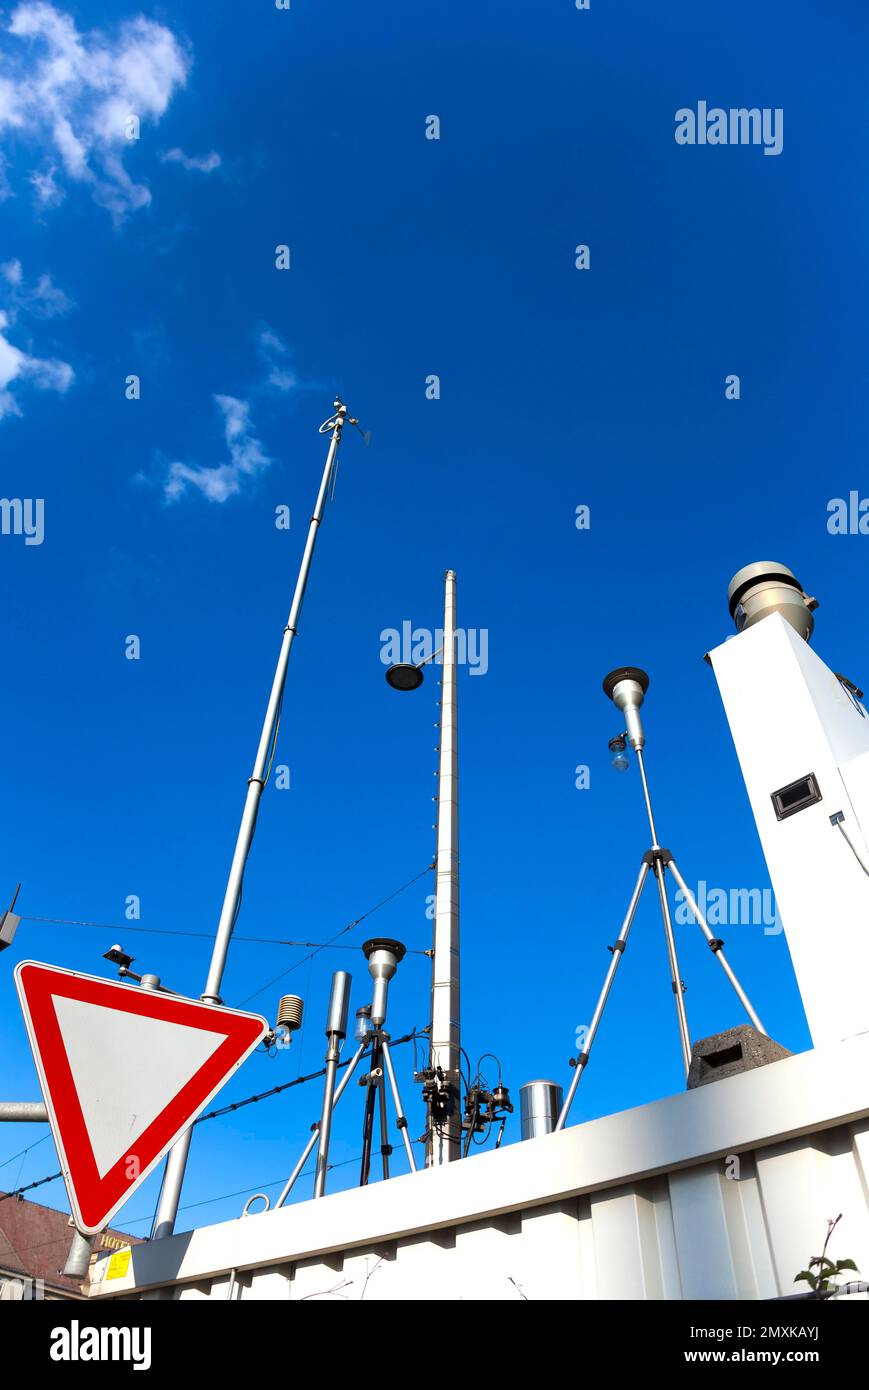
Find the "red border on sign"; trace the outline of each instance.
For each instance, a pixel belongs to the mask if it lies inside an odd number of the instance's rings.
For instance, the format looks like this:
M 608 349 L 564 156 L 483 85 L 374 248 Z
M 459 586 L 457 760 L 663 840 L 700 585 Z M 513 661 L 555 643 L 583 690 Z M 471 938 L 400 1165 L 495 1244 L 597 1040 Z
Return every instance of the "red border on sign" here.
M 161 1154 L 187 1126 L 250 1049 L 260 1040 L 267 1026 L 262 1018 L 151 991 L 140 990 L 26 961 L 16 971 L 29 1017 L 32 1039 L 44 1079 L 47 1103 L 53 1113 L 55 1137 L 62 1149 L 68 1184 L 85 1228 L 98 1230 L 139 1182 Z M 225 1040 L 103 1177 L 99 1174 L 75 1086 L 52 996 L 67 998 L 191 1028 L 225 1034 Z

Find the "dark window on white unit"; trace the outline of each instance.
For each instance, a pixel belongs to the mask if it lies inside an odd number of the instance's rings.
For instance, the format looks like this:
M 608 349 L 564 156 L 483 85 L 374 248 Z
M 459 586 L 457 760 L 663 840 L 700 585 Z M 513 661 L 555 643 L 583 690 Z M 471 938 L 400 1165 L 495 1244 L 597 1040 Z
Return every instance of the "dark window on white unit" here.
M 811 773 L 772 793 L 772 800 L 777 819 L 782 820 L 821 800 L 821 795 L 815 775 Z

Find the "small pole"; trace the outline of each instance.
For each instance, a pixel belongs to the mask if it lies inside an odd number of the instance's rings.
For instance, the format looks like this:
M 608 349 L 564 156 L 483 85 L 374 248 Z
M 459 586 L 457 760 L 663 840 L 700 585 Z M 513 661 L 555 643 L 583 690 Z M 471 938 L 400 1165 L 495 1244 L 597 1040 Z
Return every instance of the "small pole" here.
M 311 520 L 289 615 L 284 632 L 252 772 L 248 782 L 245 802 L 217 929 L 205 989 L 201 997 L 204 1002 L 219 1004 L 222 981 L 230 942 L 240 907 L 244 872 L 255 831 L 259 806 L 276 740 L 278 723 L 290 656 L 305 595 L 315 546 L 336 464 L 343 427 L 347 417 L 347 407 L 336 397 L 335 412 L 320 428 L 320 434 L 330 433 L 330 441 L 314 512 Z M 176 1142 L 168 1155 L 151 1234 L 153 1240 L 173 1235 L 192 1133 L 189 1128 Z
M 317 1145 L 319 1133 L 319 1122 L 312 1127 L 312 1133 L 301 1156 L 292 1172 L 276 1202 L 274 1211 L 283 1206 L 289 1194 L 302 1172 L 312 1151 Z M 359 1045 L 334 1094 L 332 1107 L 333 1112 L 349 1083 L 359 1062 L 367 1049 L 368 1044 L 367 1040 L 363 1040 Z
M 43 1123 L 48 1122 L 48 1110 L 43 1102 L 16 1102 L 0 1102 L 0 1122 Z
M 326 1071 L 322 1109 L 318 1132 L 319 1138 L 317 1163 L 313 1197 L 318 1198 L 324 1196 L 335 1094 L 337 1068 L 341 1046 L 346 1034 L 351 977 L 347 972 L 340 971 L 333 974 L 332 985 L 326 1029 L 328 1044 L 326 1056 Z

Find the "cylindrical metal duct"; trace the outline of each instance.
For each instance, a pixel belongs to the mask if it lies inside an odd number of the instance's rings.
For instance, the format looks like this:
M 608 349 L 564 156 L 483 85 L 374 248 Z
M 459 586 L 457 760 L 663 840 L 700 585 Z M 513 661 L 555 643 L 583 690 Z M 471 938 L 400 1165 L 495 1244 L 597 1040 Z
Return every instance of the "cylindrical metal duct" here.
M 335 1034 L 342 1038 L 346 1036 L 348 1011 L 352 978 L 349 973 L 342 971 L 333 973 L 331 992 L 325 1032 L 329 1036 Z
M 549 1080 L 534 1080 L 520 1087 L 520 1119 L 522 1140 L 539 1137 L 553 1132 L 563 1105 L 563 1091 L 561 1086 Z
M 91 1257 L 96 1239 L 96 1235 L 85 1235 L 74 1229 L 68 1256 L 63 1272 L 65 1276 L 84 1280 L 88 1274 Z
M 733 576 L 728 587 L 728 605 L 736 627 L 740 633 L 775 612 L 779 612 L 804 640 L 809 641 L 814 628 L 813 612 L 818 606 L 817 600 L 805 593 L 796 577 L 789 568 L 776 562 L 756 562 L 742 568 Z

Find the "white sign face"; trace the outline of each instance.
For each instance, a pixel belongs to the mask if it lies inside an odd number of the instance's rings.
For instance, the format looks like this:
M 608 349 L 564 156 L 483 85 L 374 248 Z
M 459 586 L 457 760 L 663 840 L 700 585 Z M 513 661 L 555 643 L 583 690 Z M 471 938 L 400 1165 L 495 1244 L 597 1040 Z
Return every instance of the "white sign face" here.
M 87 1235 L 101 1230 L 262 1039 L 269 1025 L 259 1016 L 129 986 L 33 962 L 21 962 L 15 972 L 16 984 L 76 1227 Z

